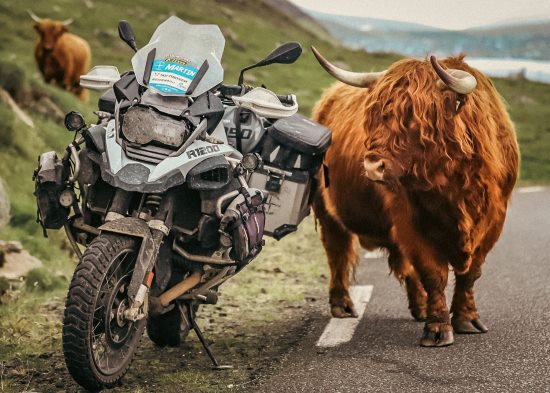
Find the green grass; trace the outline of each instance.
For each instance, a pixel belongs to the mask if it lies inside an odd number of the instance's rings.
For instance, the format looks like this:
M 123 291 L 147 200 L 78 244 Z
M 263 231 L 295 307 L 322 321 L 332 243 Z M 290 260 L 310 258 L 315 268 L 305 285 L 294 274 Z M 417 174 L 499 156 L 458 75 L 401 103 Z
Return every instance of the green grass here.
M 507 102 L 511 116 L 515 124 L 522 157 L 521 165 L 520 182 L 526 184 L 543 183 L 550 184 L 550 85 L 530 82 L 525 80 L 516 80 L 496 79 L 495 83 L 497 88 Z

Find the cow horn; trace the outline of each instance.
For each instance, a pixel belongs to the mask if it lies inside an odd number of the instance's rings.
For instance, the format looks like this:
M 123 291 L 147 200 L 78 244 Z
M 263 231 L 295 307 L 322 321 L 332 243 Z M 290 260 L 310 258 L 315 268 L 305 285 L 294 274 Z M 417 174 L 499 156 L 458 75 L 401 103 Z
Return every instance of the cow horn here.
M 62 22 L 63 25 L 66 26 L 71 25 L 69 24 L 73 23 L 74 20 L 71 18 L 72 19 L 68 19 Z
M 477 85 L 477 81 L 474 76 L 467 72 L 462 70 L 455 69 L 451 69 L 445 70 L 438 62 L 436 58 L 432 55 L 430 59 L 431 64 L 437 74 L 443 83 L 451 89 L 460 94 L 467 94 L 473 91 Z
M 38 23 L 42 22 L 42 19 L 40 18 L 36 15 L 29 9 L 27 11 L 29 15 L 34 21 Z
M 311 48 L 313 53 L 322 67 L 331 75 L 342 82 L 355 87 L 367 88 L 373 85 L 384 75 L 386 71 L 378 72 L 368 72 L 360 73 L 347 71 L 337 67 L 332 64 L 321 55 L 316 48 L 312 46 Z

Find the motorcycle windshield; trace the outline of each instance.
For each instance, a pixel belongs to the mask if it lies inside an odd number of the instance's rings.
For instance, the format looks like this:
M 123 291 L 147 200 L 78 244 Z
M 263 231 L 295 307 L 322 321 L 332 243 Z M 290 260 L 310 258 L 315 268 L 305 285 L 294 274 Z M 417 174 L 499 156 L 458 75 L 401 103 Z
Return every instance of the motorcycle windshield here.
M 211 89 L 223 81 L 224 72 L 221 63 L 225 43 L 225 39 L 218 26 L 214 25 L 191 25 L 176 17 L 172 16 L 157 27 L 149 43 L 138 51 L 132 59 L 133 69 L 139 84 L 155 90 L 159 94 L 165 96 L 187 96 L 196 97 Z

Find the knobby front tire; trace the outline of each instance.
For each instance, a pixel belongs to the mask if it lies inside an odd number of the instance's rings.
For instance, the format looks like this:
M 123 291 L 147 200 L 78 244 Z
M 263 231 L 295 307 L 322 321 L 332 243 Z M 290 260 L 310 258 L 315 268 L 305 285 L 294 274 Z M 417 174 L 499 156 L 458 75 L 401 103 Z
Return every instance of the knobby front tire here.
M 101 234 L 93 241 L 85 252 L 73 275 L 66 302 L 63 324 L 63 349 L 66 365 L 71 375 L 77 383 L 89 390 L 96 391 L 116 385 L 127 371 L 145 328 L 146 320 L 131 322 L 123 318 L 123 312 L 127 307 L 127 290 L 138 253 L 139 242 L 134 238 L 111 234 Z

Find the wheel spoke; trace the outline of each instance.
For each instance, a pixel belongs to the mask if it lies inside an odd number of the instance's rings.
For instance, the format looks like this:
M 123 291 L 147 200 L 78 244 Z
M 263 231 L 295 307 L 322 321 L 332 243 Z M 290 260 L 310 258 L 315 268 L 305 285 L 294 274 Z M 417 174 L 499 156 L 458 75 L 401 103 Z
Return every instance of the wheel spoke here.
M 99 306 L 96 308 L 95 313 L 94 321 L 96 321 L 92 333 L 93 340 L 97 343 L 94 358 L 99 368 L 108 373 L 112 368 L 116 368 L 119 361 L 114 361 L 114 357 L 124 359 L 128 354 L 128 347 L 126 341 L 132 337 L 138 330 L 135 324 L 127 321 L 120 326 L 118 317 L 119 309 L 126 298 L 126 291 L 131 280 L 131 276 L 134 270 L 134 266 L 130 263 L 128 257 L 132 254 L 128 252 L 120 256 L 113 264 L 114 268 L 110 268 L 108 273 L 105 277 L 98 295 Z M 105 331 L 96 334 L 97 330 L 100 329 L 103 323 Z
M 115 274 L 116 276 L 114 281 L 118 281 L 119 276 L 118 275 L 120 272 L 123 277 L 127 273 L 124 271 L 120 271 L 119 273 L 119 268 L 125 265 L 123 265 L 129 255 L 133 255 L 135 253 L 130 252 L 126 252 L 122 257 L 119 256 L 117 265 L 114 269 L 112 268 L 109 269 L 111 272 L 110 276 L 107 279 L 108 282 L 112 279 Z M 132 264 L 128 264 L 126 265 L 130 265 Z

